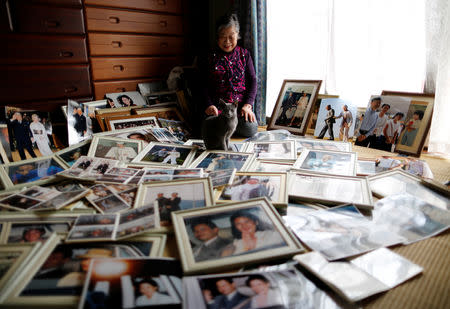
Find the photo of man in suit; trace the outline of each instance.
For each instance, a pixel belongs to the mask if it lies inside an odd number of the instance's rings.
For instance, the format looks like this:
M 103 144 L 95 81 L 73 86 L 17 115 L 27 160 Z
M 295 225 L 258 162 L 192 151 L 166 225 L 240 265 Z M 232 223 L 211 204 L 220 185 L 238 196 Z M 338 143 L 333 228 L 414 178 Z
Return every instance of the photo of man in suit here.
M 212 220 L 206 219 L 199 219 L 192 223 L 191 226 L 192 231 L 194 234 L 195 238 L 203 243 L 194 247 L 193 250 L 196 263 L 197 262 L 208 260 L 216 259 L 221 257 L 221 253 L 226 246 L 230 244 L 230 241 L 218 236 L 219 229 L 216 224 Z
M 216 281 L 216 286 L 218 291 L 221 295 L 215 297 L 213 302 L 210 304 L 208 304 L 208 309 L 224 309 L 239 308 L 242 303 L 248 300 L 248 297 L 240 293 L 236 290 L 236 286 L 231 278 L 224 278 Z
M 32 142 L 31 138 L 33 137 L 32 133 L 30 129 L 30 123 L 24 120 L 21 113 L 15 112 L 12 118 L 9 122 L 11 128 L 17 143 L 17 149 L 19 153 L 21 160 L 26 160 L 26 156 L 24 150 L 25 148 L 33 158 L 37 157 L 33 150 L 32 146 Z
M 327 105 L 326 108 L 326 109 L 328 112 L 326 117 L 324 121 L 325 121 L 325 125 L 321 131 L 318 137 L 319 139 L 323 139 L 328 129 L 329 136 L 330 136 L 329 140 L 334 140 L 333 125 L 335 122 L 335 117 L 334 119 L 335 113 L 334 109 L 331 108 L 331 105 Z

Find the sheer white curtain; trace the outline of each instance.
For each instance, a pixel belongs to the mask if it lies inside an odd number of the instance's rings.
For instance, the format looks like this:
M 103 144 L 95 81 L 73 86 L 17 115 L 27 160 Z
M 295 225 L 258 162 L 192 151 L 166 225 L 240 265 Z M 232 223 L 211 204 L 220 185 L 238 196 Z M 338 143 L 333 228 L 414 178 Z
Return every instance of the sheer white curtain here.
M 283 79 L 323 79 L 322 93 L 337 94 L 359 106 L 366 106 L 371 94 L 378 94 L 383 90 L 422 92 L 425 79 L 425 0 L 318 0 L 314 1 L 304 0 L 267 0 L 268 63 L 267 94 L 267 114 L 270 116 L 280 90 Z
M 427 73 L 426 90 L 430 92 L 435 92 L 435 103 L 428 150 L 431 152 L 438 152 L 450 155 L 450 122 L 447 115 L 450 115 L 450 5 L 447 0 L 427 0 L 426 13 L 426 32 L 427 54 Z

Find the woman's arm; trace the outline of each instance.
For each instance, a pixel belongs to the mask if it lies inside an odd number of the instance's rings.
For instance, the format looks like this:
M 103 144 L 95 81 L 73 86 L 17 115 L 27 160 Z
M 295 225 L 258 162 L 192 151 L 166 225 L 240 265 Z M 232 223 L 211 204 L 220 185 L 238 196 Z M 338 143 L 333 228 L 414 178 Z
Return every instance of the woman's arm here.
M 241 109 L 241 116 L 245 118 L 246 121 L 255 122 L 256 120 L 255 114 L 253 112 L 254 101 L 255 101 L 257 90 L 257 82 L 256 75 L 253 62 L 250 53 L 248 54 L 247 64 L 245 69 L 246 87 L 246 93 L 244 97 L 243 103 L 244 103 Z

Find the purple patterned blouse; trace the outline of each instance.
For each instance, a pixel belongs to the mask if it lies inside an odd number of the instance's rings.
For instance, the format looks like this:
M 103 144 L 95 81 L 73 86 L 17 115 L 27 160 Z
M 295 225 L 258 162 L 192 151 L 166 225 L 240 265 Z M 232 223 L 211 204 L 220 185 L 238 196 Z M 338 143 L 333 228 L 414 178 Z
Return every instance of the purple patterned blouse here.
M 238 46 L 230 53 L 226 53 L 220 50 L 216 51 L 209 56 L 208 63 L 208 86 L 206 107 L 212 105 L 216 105 L 220 98 L 229 103 L 238 100 L 240 108 L 244 104 L 249 104 L 253 106 L 256 95 L 257 85 L 256 75 L 251 56 L 248 50 Z

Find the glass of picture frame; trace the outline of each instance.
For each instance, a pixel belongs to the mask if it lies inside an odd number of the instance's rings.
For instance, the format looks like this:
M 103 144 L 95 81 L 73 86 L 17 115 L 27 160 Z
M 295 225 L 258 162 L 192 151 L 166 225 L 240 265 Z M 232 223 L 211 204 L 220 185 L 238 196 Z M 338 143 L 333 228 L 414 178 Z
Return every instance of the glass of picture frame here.
M 348 176 L 343 176 L 320 173 L 308 172 L 296 170 L 290 170 L 292 172 L 288 181 L 290 185 L 288 189 L 289 199 L 311 202 L 315 203 L 336 205 L 337 204 L 352 203 L 363 208 L 373 209 L 373 204 L 372 193 L 370 189 L 368 179 L 364 177 Z
M 341 151 L 352 152 L 352 145 L 350 142 L 336 141 L 322 140 L 318 139 L 304 138 L 294 138 L 296 142 L 297 153 L 301 153 L 305 149 L 324 150 L 337 151 Z
M 195 147 L 177 144 L 161 143 L 152 142 L 139 153 L 132 161 L 132 163 L 155 165 L 169 166 L 176 167 L 188 167 L 195 153 Z
M 294 140 L 285 140 L 281 141 L 265 141 L 261 142 L 257 141 L 251 141 L 246 143 L 242 152 L 255 153 L 256 159 L 275 160 L 294 160 L 297 158 L 297 154 Z
M 222 151 L 211 150 L 203 152 L 194 162 L 193 161 L 190 165 L 191 168 L 203 168 L 207 172 L 228 169 L 236 168 L 237 171 L 246 171 L 250 167 L 253 162 L 255 158 L 255 154 L 253 153 L 240 152 Z
M 142 149 L 142 141 L 140 140 L 126 139 L 110 137 L 100 136 L 94 136 L 88 152 L 87 156 L 94 157 L 107 158 L 117 160 L 121 162 L 127 163 L 134 159 Z
M 356 170 L 357 152 L 349 152 L 333 151 L 321 150 L 305 149 L 301 154 L 293 165 L 293 168 L 297 169 L 330 174 L 349 176 L 356 176 Z
M 181 257 L 182 266 L 185 274 L 203 273 L 207 272 L 224 271 L 237 268 L 248 264 L 261 262 L 291 256 L 303 250 L 302 246 L 291 232 L 286 228 L 276 210 L 265 197 L 237 203 L 231 203 L 213 207 L 174 212 L 172 216 L 174 224 L 176 240 Z M 219 235 L 214 243 L 208 243 L 209 247 L 204 243 Z M 248 243 L 248 238 L 256 237 L 256 242 Z M 209 228 L 210 232 L 207 237 L 202 231 Z

